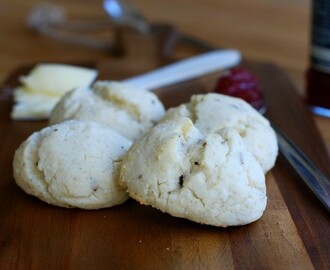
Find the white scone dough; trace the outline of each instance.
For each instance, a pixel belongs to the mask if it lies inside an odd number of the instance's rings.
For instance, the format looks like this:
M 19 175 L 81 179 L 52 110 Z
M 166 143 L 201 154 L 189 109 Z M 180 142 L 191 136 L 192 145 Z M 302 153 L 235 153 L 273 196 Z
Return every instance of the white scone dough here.
M 76 89 L 66 94 L 56 106 L 53 111 L 50 118 L 50 124 L 58 123 L 70 119 L 74 119 L 94 121 L 112 128 L 122 135 L 131 140 L 134 141 L 143 135 L 149 129 L 156 124 L 159 119 L 164 115 L 165 111 L 164 107 L 156 95 L 148 91 L 134 88 L 121 83 L 115 82 L 98 81 L 93 85 L 93 89 L 83 88 Z
M 15 153 L 13 164 L 14 177 L 17 184 L 27 193 L 33 195 L 50 204 L 65 207 L 75 207 L 85 209 L 95 209 L 113 206 L 120 204 L 127 200 L 128 196 L 124 189 L 119 186 L 118 181 L 119 165 L 123 156 L 131 145 L 130 141 L 114 131 L 97 123 L 74 120 L 70 120 L 41 130 L 32 134 L 27 140 L 22 143 Z
M 247 149 L 240 136 L 234 129 L 223 129 L 205 136 L 195 127 L 190 119 L 185 117 L 174 117 L 155 126 L 132 146 L 124 158 L 121 165 L 119 183 L 126 188 L 130 196 L 143 204 L 147 204 L 177 217 L 185 218 L 200 223 L 223 227 L 250 223 L 261 217 L 266 206 L 267 199 L 266 195 L 265 178 L 261 166 Z
M 270 125 L 269 121 L 259 113 L 245 101 L 241 99 L 214 93 L 203 95 L 196 95 L 192 96 L 190 102 L 168 110 L 165 116 L 161 121 L 165 121 L 175 116 L 182 116 L 189 117 L 197 128 L 204 134 L 208 134 L 223 128 L 233 128 L 240 134 L 247 147 L 260 163 L 265 173 L 271 169 L 274 165 L 278 154 L 278 148 L 277 139 L 274 131 Z

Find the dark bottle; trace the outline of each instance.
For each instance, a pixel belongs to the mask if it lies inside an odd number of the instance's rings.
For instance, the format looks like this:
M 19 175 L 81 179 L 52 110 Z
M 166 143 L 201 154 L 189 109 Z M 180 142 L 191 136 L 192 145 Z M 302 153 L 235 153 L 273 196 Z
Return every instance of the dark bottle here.
M 316 114 L 328 117 L 330 117 L 330 0 L 314 0 L 313 2 L 311 43 L 310 54 L 310 67 L 307 73 L 306 94 L 306 100 L 311 110 Z

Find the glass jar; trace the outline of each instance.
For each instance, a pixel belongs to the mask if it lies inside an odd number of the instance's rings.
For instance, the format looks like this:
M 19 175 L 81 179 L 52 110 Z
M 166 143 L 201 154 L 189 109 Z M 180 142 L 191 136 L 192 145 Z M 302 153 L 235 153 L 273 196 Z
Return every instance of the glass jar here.
M 316 114 L 328 117 L 330 117 L 330 0 L 313 0 L 312 17 L 312 24 L 310 56 L 310 67 L 307 72 L 306 93 L 306 100 L 311 110 Z

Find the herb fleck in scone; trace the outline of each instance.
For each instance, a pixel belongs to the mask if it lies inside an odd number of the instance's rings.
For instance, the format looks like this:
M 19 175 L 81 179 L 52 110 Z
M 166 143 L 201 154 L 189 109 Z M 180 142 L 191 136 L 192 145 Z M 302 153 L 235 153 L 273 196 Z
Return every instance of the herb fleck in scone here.
M 235 129 L 225 128 L 215 132 L 204 135 L 197 129 L 189 118 L 183 117 L 174 117 L 159 124 L 153 128 L 132 146 L 125 156 L 121 165 L 119 183 L 126 188 L 130 196 L 143 204 L 150 205 L 174 216 L 185 218 L 200 223 L 224 227 L 228 226 L 248 224 L 260 218 L 265 210 L 267 198 L 264 173 L 259 163 L 247 149 L 242 139 Z
M 163 105 L 155 94 L 149 91 L 132 87 L 121 83 L 116 82 L 98 81 L 93 85 L 93 89 L 85 88 L 78 88 L 66 94 L 55 107 L 51 114 L 50 121 L 50 125 L 70 119 L 89 120 L 105 125 L 115 130 L 119 133 L 132 141 L 134 141 L 140 137 L 148 130 L 156 124 L 165 113 L 165 110 Z
M 192 96 L 190 102 L 168 110 L 161 122 L 176 116 L 182 116 L 189 117 L 197 128 L 204 134 L 208 134 L 224 128 L 233 128 L 240 134 L 247 147 L 260 163 L 265 173 L 271 169 L 274 165 L 278 154 L 278 148 L 277 139 L 274 131 L 270 125 L 269 121 L 265 118 L 246 102 L 241 99 L 214 93 L 203 95 L 196 95 Z
M 65 207 L 75 207 L 85 209 L 95 209 L 113 206 L 120 204 L 127 200 L 128 196 L 124 189 L 118 185 L 118 170 L 122 157 L 127 151 L 131 145 L 130 141 L 114 131 L 97 123 L 74 120 L 70 120 L 45 128 L 38 132 L 33 133 L 27 140 L 22 143 L 15 153 L 13 164 L 14 177 L 17 184 L 27 193 L 33 195 L 50 204 Z

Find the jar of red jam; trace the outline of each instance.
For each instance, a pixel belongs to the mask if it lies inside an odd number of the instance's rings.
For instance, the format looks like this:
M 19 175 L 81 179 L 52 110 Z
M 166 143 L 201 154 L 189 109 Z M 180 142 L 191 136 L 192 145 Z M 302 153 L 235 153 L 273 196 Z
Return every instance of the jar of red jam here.
M 314 0 L 312 10 L 312 24 L 310 56 L 310 67 L 307 72 L 306 89 L 306 100 L 311 110 L 316 114 L 328 117 L 330 117 L 330 0 Z

